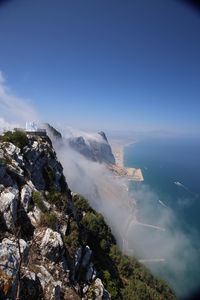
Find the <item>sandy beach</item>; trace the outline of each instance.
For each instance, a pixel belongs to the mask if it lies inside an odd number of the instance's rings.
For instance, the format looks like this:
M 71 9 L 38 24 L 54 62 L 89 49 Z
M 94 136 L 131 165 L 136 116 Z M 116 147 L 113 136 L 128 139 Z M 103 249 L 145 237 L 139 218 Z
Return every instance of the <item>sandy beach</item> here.
M 116 173 L 116 175 L 124 176 L 129 177 L 130 180 L 137 181 L 142 181 L 144 180 L 142 172 L 140 168 L 138 169 L 131 167 L 125 167 L 124 164 L 124 147 L 126 147 L 134 143 L 134 141 L 126 141 L 126 142 L 117 140 L 119 141 L 112 141 L 110 142 L 113 154 L 114 155 L 116 164 L 109 167 L 111 169 Z

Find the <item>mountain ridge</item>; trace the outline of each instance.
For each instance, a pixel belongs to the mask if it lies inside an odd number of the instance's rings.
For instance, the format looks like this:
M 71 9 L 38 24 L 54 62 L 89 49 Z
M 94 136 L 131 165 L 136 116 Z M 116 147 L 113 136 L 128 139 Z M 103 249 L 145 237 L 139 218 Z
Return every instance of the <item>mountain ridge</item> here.
M 105 133 L 103 131 L 99 131 L 96 135 L 85 136 L 78 133 L 78 135 L 76 136 L 67 137 L 66 140 L 69 144 L 71 148 L 79 153 L 88 159 L 92 161 L 98 162 L 103 163 L 101 162 L 115 164 L 115 159 L 112 150 Z M 56 141 L 57 143 L 58 141 L 62 142 L 62 134 L 58 131 L 52 126 L 50 124 L 46 123 L 45 125 L 47 129 L 48 134 L 53 137 Z

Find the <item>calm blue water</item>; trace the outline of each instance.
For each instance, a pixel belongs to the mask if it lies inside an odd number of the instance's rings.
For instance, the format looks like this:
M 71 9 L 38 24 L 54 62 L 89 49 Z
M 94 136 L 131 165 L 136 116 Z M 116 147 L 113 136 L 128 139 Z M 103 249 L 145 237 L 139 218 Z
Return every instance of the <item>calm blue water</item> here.
M 125 148 L 124 155 L 124 162 L 125 166 L 141 168 L 144 178 L 144 183 L 131 183 L 131 189 L 137 201 L 138 211 L 137 218 L 142 222 L 147 222 L 153 224 L 163 225 L 163 219 L 168 218 L 168 212 L 172 212 L 173 216 L 171 223 L 166 225 L 168 232 L 165 233 L 149 230 L 147 235 L 147 229 L 143 228 L 137 228 L 137 237 L 135 245 L 135 252 L 138 258 L 147 257 L 147 254 L 141 252 L 141 248 L 146 249 L 149 247 L 149 257 L 165 256 L 165 250 L 168 247 L 167 240 L 170 245 L 175 245 L 171 251 L 175 258 L 173 262 L 166 260 L 166 264 L 158 263 L 150 266 L 151 269 L 159 275 L 165 278 L 180 296 L 192 292 L 190 290 L 200 286 L 200 242 L 199 244 L 200 231 L 200 140 L 194 139 L 156 138 L 158 139 L 146 139 Z M 164 250 L 163 243 L 167 242 Z M 151 244 L 154 243 L 154 249 Z M 139 236 L 142 237 L 140 242 Z M 155 248 L 156 241 L 158 243 Z

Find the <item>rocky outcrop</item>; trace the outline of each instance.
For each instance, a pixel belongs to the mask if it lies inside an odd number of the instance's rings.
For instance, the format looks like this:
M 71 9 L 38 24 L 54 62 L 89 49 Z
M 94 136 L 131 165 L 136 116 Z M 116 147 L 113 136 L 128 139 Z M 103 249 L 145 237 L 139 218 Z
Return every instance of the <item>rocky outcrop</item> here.
M 103 139 L 107 142 L 108 142 L 107 138 L 104 132 L 102 131 L 101 131 L 97 133 L 101 136 L 102 136 Z
M 19 193 L 18 189 L 15 187 L 11 187 L 3 189 L 1 185 L 1 187 L 0 202 L 0 211 L 4 220 L 6 227 L 10 230 L 14 230 L 15 228 L 16 223 L 17 219 L 17 205 Z
M 85 248 L 85 252 L 83 257 L 82 264 L 82 265 L 85 269 L 86 267 L 89 263 L 92 253 L 92 252 L 89 246 L 86 246 Z
M 88 299 L 89 288 L 94 290 L 94 286 L 97 275 L 92 258 L 92 251 L 88 245 L 83 244 L 76 218 L 76 211 L 72 201 L 72 197 L 64 177 L 62 167 L 57 158 L 49 137 L 32 136 L 28 136 L 28 144 L 20 149 L 10 142 L 0 142 L 0 265 L 0 299 L 15 299 L 17 295 L 24 299 L 70 299 Z M 84 289 L 87 284 L 88 290 Z M 92 299 L 103 299 L 98 297 Z
M 100 131 L 97 136 L 87 138 L 82 136 L 77 137 L 69 138 L 69 143 L 72 148 L 80 153 L 90 160 L 95 161 L 102 163 L 102 162 L 114 164 L 115 163 L 115 159 L 113 155 L 111 147 L 108 142 L 107 138 L 104 132 Z
M 30 140 L 30 146 L 24 149 L 24 156 L 26 168 L 31 175 L 30 179 L 36 188 L 40 190 L 44 190 L 48 189 L 48 185 L 53 184 L 55 189 L 61 190 L 60 184 L 59 180 L 60 181 L 63 176 L 63 170 L 61 165 L 56 158 L 56 154 L 51 145 L 50 141 L 46 140 L 41 143 L 39 140 Z
M 41 242 L 40 246 L 41 250 L 41 254 L 48 258 L 49 260 L 57 262 L 56 261 L 60 259 L 62 256 L 63 247 L 64 245 L 60 233 L 56 232 L 49 228 L 47 228 Z
M 22 187 L 21 192 L 21 202 L 23 207 L 26 212 L 28 212 L 29 205 L 31 201 L 32 197 L 32 191 L 31 187 L 27 184 L 26 184 Z
M 85 157 L 90 160 L 95 161 L 102 163 L 104 162 L 107 163 L 115 164 L 115 160 L 111 147 L 105 134 L 102 130 L 98 134 L 78 136 L 74 136 L 69 138 L 67 138 L 67 140 L 69 144 L 73 149 L 81 154 Z M 52 139 L 54 141 L 61 146 L 62 146 L 63 142 L 63 138 L 60 132 L 58 131 L 53 127 L 47 123 L 46 122 L 45 126 L 49 135 Z
M 103 299 L 105 300 L 109 300 L 110 298 L 108 292 L 105 290 L 102 282 L 101 279 L 97 278 L 95 281 L 95 295 L 97 300 Z
M 9 293 L 11 299 L 15 299 L 16 298 L 17 290 L 19 283 L 19 267 L 22 262 L 26 265 L 28 261 L 28 256 L 29 248 L 27 244 L 23 239 L 18 239 L 20 240 L 16 241 L 12 239 L 4 238 L 0 244 L 0 271 L 1 269 L 0 277 L 1 275 L 0 281 L 1 287 L 3 284 L 5 292 L 5 289 L 6 285 L 9 285 L 10 292 Z M 3 294 L 1 299 L 5 299 Z M 1 296 L 1 292 L 0 290 L 0 294 Z
M 51 137 L 56 140 L 58 141 L 62 139 L 62 137 L 61 133 L 48 123 L 46 123 L 44 124 L 48 132 L 48 133 L 50 136 Z

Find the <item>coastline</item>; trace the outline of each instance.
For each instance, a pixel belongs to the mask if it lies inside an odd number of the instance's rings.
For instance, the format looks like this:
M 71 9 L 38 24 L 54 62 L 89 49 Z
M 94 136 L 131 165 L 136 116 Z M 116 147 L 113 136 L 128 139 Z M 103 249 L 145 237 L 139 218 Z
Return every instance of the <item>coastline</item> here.
M 114 172 L 121 176 L 125 176 L 129 178 L 129 180 L 138 181 L 144 181 L 144 177 L 143 176 L 142 171 L 140 168 L 126 167 L 124 165 L 124 148 L 133 144 L 137 142 L 135 141 L 129 141 L 125 142 L 119 141 L 111 141 L 111 146 L 113 154 L 115 158 L 115 164 L 112 168 Z

